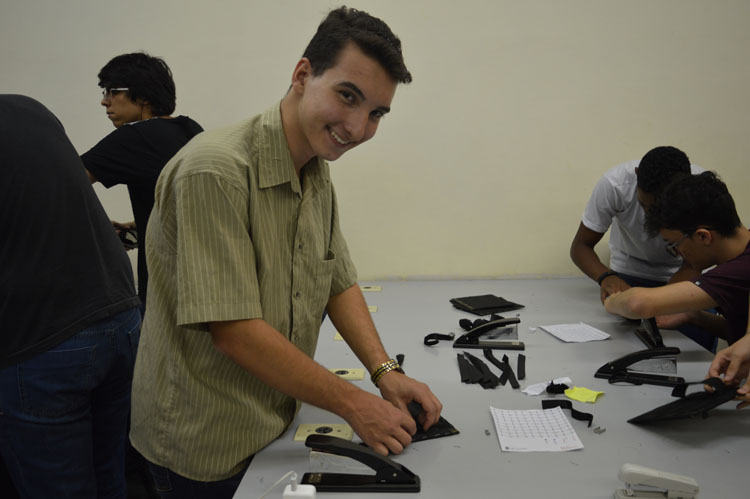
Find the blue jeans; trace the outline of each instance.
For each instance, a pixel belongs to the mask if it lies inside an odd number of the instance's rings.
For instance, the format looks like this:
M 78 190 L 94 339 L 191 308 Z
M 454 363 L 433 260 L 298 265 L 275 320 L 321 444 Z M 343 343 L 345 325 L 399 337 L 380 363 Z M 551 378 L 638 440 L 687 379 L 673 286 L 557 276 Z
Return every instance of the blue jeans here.
M 676 329 L 704 348 L 715 353 L 716 349 L 717 340 L 716 336 L 706 331 L 691 324 L 684 324 Z M 666 282 L 652 280 L 620 273 L 615 274 L 625 281 L 629 285 L 635 287 L 650 287 L 648 288 L 663 286 Z M 716 311 L 709 310 L 711 313 Z
M 0 371 L 0 453 L 5 461 L 12 479 L 21 496 L 25 498 L 125 498 L 124 455 L 133 368 L 139 338 L 140 314 L 135 307 L 90 326 L 57 346 L 26 361 Z
M 211 482 L 201 482 L 184 477 L 164 467 L 148 462 L 149 467 L 158 492 L 162 499 L 231 499 L 236 491 L 250 462 L 248 461 L 242 471 L 227 479 Z

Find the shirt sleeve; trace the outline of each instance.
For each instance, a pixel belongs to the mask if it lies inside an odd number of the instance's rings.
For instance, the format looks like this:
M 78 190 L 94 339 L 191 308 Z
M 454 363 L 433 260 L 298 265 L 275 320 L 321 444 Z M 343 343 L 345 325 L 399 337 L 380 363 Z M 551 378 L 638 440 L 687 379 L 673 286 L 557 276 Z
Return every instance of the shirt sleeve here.
M 154 174 L 149 167 L 148 161 L 143 160 L 146 154 L 144 143 L 134 125 L 124 125 L 109 134 L 88 151 L 80 156 L 87 170 L 100 182 L 107 188 L 120 184 L 132 185 L 141 182 L 145 177 L 154 181 Z
M 356 283 L 357 279 L 357 274 L 355 266 L 350 257 L 347 245 L 340 228 L 339 216 L 335 189 L 331 185 L 332 193 L 332 220 L 330 249 L 336 256 L 336 264 L 333 273 L 330 295 L 334 296 L 346 290 Z
M 606 233 L 610 226 L 615 215 L 623 209 L 621 197 L 610 181 L 604 175 L 597 183 L 588 202 L 582 217 L 582 222 L 586 227 L 595 232 L 602 233 Z
M 260 297 L 254 247 L 249 233 L 248 202 L 248 193 L 221 176 L 206 171 L 179 178 L 175 187 L 177 230 L 177 325 L 218 321 L 259 318 L 263 316 Z

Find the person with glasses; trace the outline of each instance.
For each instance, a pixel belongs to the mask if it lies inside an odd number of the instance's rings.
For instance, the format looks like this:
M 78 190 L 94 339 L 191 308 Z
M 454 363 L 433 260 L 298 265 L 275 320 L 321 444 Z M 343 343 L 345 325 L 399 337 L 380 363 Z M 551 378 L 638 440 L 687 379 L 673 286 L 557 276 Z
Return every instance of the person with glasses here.
M 660 238 L 649 235 L 644 229 L 645 211 L 668 183 L 676 176 L 702 172 L 703 168 L 691 164 L 689 158 L 683 151 L 671 146 L 661 146 L 648 151 L 641 160 L 629 161 L 616 166 L 606 172 L 596 185 L 588 202 L 570 248 L 571 259 L 583 272 L 600 286 L 600 297 L 603 302 L 612 293 L 625 290 L 632 286 L 652 287 L 690 279 L 700 273 L 679 257 L 665 253 Z M 681 325 L 680 331 L 709 350 L 713 349 L 714 336 L 688 325 Z M 594 249 L 608 230 L 610 234 L 609 240 L 610 258 L 609 266 L 604 265 Z M 664 327 L 674 327 L 667 322 L 670 318 L 662 317 L 657 320 Z
M 303 401 L 341 416 L 369 447 L 382 454 L 401 453 L 418 427 L 406 406 L 414 400 L 422 406 L 420 421 L 426 429 L 438 421 L 442 406 L 428 386 L 406 375 L 383 347 L 357 281 L 357 276 L 340 225 L 340 216 L 328 163 L 371 139 L 390 110 L 398 84 L 412 81 L 403 59 L 400 40 L 383 21 L 359 10 L 339 7 L 328 14 L 293 67 L 282 98 L 260 114 L 236 124 L 199 135 L 171 159 L 159 178 L 147 242 L 160 250 L 147 253 L 151 274 L 149 301 L 134 377 L 131 441 L 148 461 L 162 498 L 232 498 L 253 455 L 287 431 Z M 369 372 L 379 396 L 337 377 L 313 359 L 324 309 L 338 331 Z
M 710 269 L 688 281 L 679 282 L 656 288 L 635 287 L 610 294 L 604 301 L 608 312 L 633 319 L 675 314 L 684 322 L 690 322 L 726 341 L 731 345 L 743 337 L 748 329 L 748 303 L 750 287 L 750 233 L 740 220 L 733 200 L 726 186 L 713 171 L 676 179 L 666 188 L 648 211 L 646 217 L 646 227 L 650 234 L 659 233 L 664 242 L 663 252 L 671 256 L 678 255 L 694 268 L 702 270 Z M 717 307 L 720 314 L 709 313 L 704 310 Z
M 99 71 L 98 78 L 102 93 L 101 105 L 105 108 L 107 117 L 116 128 L 81 157 L 92 183 L 99 181 L 107 188 L 121 184 L 127 186 L 135 221 L 126 223 L 112 222 L 128 249 L 135 247 L 133 233 L 138 233 L 139 248 L 137 262 L 138 292 L 143 312 L 146 307 L 148 275 L 146 257 L 145 235 L 149 218 L 154 202 L 154 191 L 159 174 L 169 159 L 191 139 L 203 130 L 197 122 L 186 116 L 171 116 L 176 106 L 176 90 L 171 71 L 163 59 L 143 53 L 130 53 L 114 57 Z

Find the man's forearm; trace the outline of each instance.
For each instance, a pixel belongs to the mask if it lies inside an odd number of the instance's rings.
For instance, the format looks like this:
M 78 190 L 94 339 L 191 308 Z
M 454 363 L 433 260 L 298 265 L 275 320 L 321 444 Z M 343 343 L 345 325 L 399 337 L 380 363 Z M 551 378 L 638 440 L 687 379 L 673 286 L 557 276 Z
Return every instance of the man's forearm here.
M 595 280 L 605 272 L 606 272 L 610 269 L 603 264 L 594 250 L 594 249 L 583 244 L 574 243 L 571 247 L 570 254 L 572 260 L 577 267 L 589 277 L 593 280 Z
M 370 373 L 389 358 L 382 344 L 359 286 L 355 284 L 343 292 L 330 298 L 328 304 L 327 311 L 335 327 Z
M 210 323 L 210 329 L 214 346 L 233 361 L 268 385 L 294 398 L 340 415 L 348 409 L 348 401 L 352 396 L 354 391 L 361 391 L 349 383 L 338 378 L 313 360 L 262 319 Z

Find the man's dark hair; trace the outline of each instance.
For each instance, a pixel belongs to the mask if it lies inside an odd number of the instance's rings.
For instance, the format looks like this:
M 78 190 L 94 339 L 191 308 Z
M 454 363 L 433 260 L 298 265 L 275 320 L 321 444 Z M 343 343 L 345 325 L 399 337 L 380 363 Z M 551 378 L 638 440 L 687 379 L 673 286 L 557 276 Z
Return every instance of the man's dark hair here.
M 714 172 L 707 171 L 700 174 L 680 177 L 676 179 L 665 188 L 646 214 L 646 229 L 653 235 L 662 229 L 677 230 L 685 234 L 691 234 L 699 228 L 709 228 L 716 231 L 722 236 L 729 237 L 735 234 L 736 230 L 741 224 L 733 199 L 726 186 Z
M 139 98 L 149 103 L 153 116 L 163 116 L 173 114 L 176 103 L 176 90 L 171 70 L 162 58 L 151 56 L 143 52 L 119 55 L 113 58 L 101 69 L 98 75 L 100 88 L 113 88 L 124 87 L 129 88 L 128 97 L 134 102 Z
M 392 79 L 399 83 L 408 83 L 412 82 L 412 77 L 405 65 L 401 49 L 401 41 L 390 29 L 385 22 L 365 12 L 343 6 L 330 12 L 320 25 L 304 52 L 303 56 L 310 61 L 313 75 L 318 76 L 330 68 L 334 66 L 341 51 L 349 42 L 354 42 L 363 53 L 379 62 Z
M 682 151 L 672 146 L 661 146 L 653 149 L 646 153 L 641 160 L 638 166 L 637 173 L 637 187 L 645 193 L 658 197 L 663 189 L 670 183 L 676 175 L 689 175 L 691 172 L 689 157 Z

